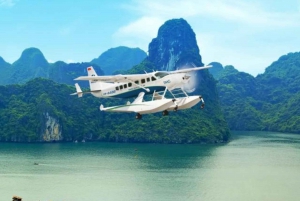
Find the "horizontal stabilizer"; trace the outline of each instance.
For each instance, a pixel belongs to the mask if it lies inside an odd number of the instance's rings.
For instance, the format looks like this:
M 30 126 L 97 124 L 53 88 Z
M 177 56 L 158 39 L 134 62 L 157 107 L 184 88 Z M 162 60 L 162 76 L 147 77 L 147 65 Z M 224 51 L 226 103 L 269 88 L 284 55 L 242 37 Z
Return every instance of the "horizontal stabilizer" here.
M 83 93 L 78 83 L 75 83 L 76 92 L 69 95 L 78 95 L 78 97 L 82 97 Z
M 69 95 L 78 95 L 78 97 L 82 97 L 84 95 L 82 94 L 97 92 L 101 92 L 101 90 L 83 91 L 85 92 L 83 92 L 80 87 L 78 83 L 75 83 L 76 92 Z

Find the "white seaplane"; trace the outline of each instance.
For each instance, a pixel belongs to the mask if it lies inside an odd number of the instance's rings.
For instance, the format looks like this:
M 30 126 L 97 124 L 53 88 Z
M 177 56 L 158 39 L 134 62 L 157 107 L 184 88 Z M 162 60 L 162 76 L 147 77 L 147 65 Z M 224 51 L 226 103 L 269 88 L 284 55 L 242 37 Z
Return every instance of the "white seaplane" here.
M 199 102 L 202 101 L 201 107 L 204 108 L 204 102 L 201 96 L 188 96 L 183 89 L 183 85 L 189 82 L 190 78 L 191 78 L 190 73 L 196 71 L 206 69 L 213 66 L 205 66 L 172 71 L 159 71 L 142 74 L 120 75 L 98 76 L 93 67 L 87 67 L 88 76 L 82 76 L 75 79 L 76 80 L 84 80 L 89 81 L 90 89 L 89 91 L 82 91 L 78 83 L 75 84 L 76 92 L 70 95 L 78 95 L 78 97 L 82 97 L 86 93 L 90 93 L 94 96 L 100 98 L 124 98 L 137 97 L 132 103 L 128 102 L 124 105 L 114 106 L 105 108 L 102 104 L 100 107 L 100 111 L 117 112 L 132 112 L 137 113 L 136 119 L 141 119 L 142 114 L 154 113 L 156 112 L 163 111 L 163 115 L 168 115 L 168 111 L 173 110 L 175 111 L 189 108 L 195 105 Z M 172 91 L 180 88 L 185 97 L 175 97 Z M 143 101 L 144 95 L 146 94 L 153 94 L 152 101 Z M 173 98 L 165 98 L 165 95 L 168 90 L 172 94 Z M 163 92 L 163 95 L 158 93 Z

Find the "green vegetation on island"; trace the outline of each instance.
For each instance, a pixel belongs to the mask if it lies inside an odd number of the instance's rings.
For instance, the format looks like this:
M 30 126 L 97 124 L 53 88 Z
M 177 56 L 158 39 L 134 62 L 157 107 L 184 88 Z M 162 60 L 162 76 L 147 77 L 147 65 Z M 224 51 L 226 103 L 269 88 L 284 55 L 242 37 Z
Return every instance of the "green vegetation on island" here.
M 300 52 L 290 53 L 281 57 L 267 68 L 264 73 L 255 77 L 243 72 L 239 72 L 231 66 L 226 66 L 220 70 L 212 73 L 218 81 L 217 87 L 218 87 L 222 108 L 227 121 L 231 130 L 253 130 L 274 131 L 285 132 L 300 133 L 300 108 L 299 104 L 300 100 Z M 215 66 L 217 63 L 211 63 Z

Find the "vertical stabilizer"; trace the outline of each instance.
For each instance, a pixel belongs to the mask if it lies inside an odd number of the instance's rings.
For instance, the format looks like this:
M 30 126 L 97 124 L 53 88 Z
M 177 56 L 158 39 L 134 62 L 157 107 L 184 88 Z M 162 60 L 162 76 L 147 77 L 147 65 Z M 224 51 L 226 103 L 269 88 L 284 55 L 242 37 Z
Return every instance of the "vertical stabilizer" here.
M 91 66 L 87 68 L 88 77 L 89 76 L 97 76 L 97 74 L 93 67 Z
M 101 82 L 94 80 L 89 80 L 90 90 L 93 91 L 101 90 Z M 87 68 L 87 69 L 88 76 L 95 77 L 93 76 L 97 76 L 97 74 L 93 67 L 91 66 Z

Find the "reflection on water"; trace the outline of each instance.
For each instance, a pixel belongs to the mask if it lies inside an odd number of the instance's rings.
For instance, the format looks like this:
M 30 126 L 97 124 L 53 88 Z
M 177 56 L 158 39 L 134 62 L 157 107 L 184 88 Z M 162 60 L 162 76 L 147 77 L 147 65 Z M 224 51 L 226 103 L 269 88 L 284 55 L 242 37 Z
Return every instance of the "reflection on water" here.
M 143 144 L 89 143 L 22 144 L 6 143 L 0 143 L 0 200 L 9 200 L 14 195 L 22 196 L 24 201 L 31 200 L 73 200 L 131 200 L 250 200 L 298 200 L 300 193 L 298 189 L 300 185 L 300 136 L 292 134 L 269 133 L 261 132 L 235 132 L 232 141 L 224 145 L 177 145 Z

